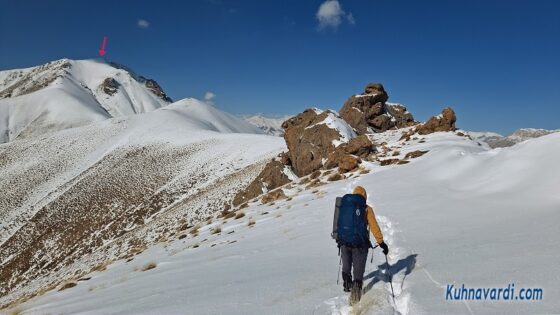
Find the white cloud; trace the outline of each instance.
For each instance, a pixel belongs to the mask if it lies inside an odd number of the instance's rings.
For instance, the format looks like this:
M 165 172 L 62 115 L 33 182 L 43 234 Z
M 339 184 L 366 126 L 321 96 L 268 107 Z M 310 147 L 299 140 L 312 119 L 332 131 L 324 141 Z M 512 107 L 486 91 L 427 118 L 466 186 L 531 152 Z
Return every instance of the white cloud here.
M 216 98 L 216 94 L 213 93 L 209 91 L 207 92 L 206 92 L 204 96 L 204 101 L 208 104 L 214 105 L 212 104 L 214 104 L 213 100 Z
M 141 28 L 145 28 L 144 29 L 149 27 L 150 25 L 150 23 L 146 20 L 142 19 L 139 19 L 137 22 L 137 26 Z
M 338 0 L 327 0 L 320 5 L 319 9 L 316 14 L 316 17 L 319 22 L 318 29 L 324 29 L 330 27 L 336 30 L 342 22 L 345 17 L 350 24 L 355 24 L 355 20 L 351 12 L 347 14 L 342 8 Z

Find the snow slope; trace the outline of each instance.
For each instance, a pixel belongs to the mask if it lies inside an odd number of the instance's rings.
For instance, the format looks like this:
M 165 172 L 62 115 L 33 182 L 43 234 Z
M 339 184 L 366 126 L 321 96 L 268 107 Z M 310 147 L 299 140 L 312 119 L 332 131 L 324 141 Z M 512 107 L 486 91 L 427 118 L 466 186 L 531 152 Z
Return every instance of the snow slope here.
M 260 171 L 266 162 L 286 147 L 281 138 L 258 134 L 260 130 L 244 121 L 197 100 L 186 99 L 148 113 L 111 119 L 83 126 L 7 143 L 0 145 L 0 189 L 3 193 L 0 203 L 0 306 L 37 291 L 57 285 L 59 281 L 77 274 L 86 273 L 106 261 L 124 257 L 178 233 L 185 226 L 192 226 L 221 211 L 241 186 L 248 184 Z
M 519 144 L 510 148 L 491 150 L 467 138 L 450 133 L 437 133 L 404 143 L 399 141 L 401 131 L 372 135 L 385 142 L 398 158 L 413 150 L 430 150 L 426 154 L 404 165 L 381 166 L 377 163 L 363 162 L 362 168 L 343 180 L 309 188 L 302 185 L 287 185 L 284 190 L 290 198 L 266 205 L 254 203 L 242 210 L 246 216 L 236 219 L 218 219 L 181 239 L 176 238 L 152 247 L 128 261 L 119 260 L 101 272 L 93 272 L 76 282 L 77 286 L 61 291 L 51 291 L 12 309 L 27 314 L 61 313 L 104 314 L 136 313 L 199 314 L 406 314 L 553 313 L 560 309 L 558 277 L 560 256 L 557 223 L 560 219 L 560 198 L 556 192 L 560 170 L 557 166 L 560 155 L 560 134 L 553 134 Z M 397 304 L 392 303 L 383 256 L 376 249 L 373 264 L 368 263 L 366 270 L 365 294 L 358 308 L 351 310 L 346 303 L 347 296 L 336 282 L 338 263 L 337 249 L 330 237 L 334 197 L 350 192 L 355 185 L 363 185 L 368 191 L 368 202 L 373 205 L 390 250 L 389 260 Z M 501 287 L 513 282 L 518 287 L 540 287 L 544 289 L 544 300 L 532 302 L 458 302 L 445 300 L 445 284 Z M 155 268 L 142 271 L 153 262 Z M 328 173 L 320 177 L 325 182 Z
M 169 104 L 170 100 L 154 81 L 143 78 L 120 66 L 100 60 L 75 60 L 61 59 L 44 65 L 25 69 L 0 71 L 0 143 L 45 133 L 79 126 L 113 117 L 119 117 L 151 111 Z

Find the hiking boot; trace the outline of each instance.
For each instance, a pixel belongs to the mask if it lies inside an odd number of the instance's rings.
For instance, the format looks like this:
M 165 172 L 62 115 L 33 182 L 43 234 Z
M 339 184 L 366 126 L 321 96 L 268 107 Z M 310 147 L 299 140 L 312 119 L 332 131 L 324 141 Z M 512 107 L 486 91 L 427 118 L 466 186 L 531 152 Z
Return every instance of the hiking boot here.
M 350 305 L 354 305 L 358 303 L 360 301 L 362 294 L 362 289 L 363 281 L 359 280 L 355 280 L 353 283 L 351 290 L 350 301 Z
M 352 283 L 352 276 L 349 274 L 343 272 L 342 274 L 343 282 L 344 292 L 349 292 L 351 291 Z

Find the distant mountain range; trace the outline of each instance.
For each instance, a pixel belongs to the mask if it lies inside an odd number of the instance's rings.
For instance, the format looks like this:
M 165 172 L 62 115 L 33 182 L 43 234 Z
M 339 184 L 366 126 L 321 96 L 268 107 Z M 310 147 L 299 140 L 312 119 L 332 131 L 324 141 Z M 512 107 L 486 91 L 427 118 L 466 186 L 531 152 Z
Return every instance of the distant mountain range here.
M 492 148 L 507 147 L 512 146 L 518 143 L 531 139 L 536 138 L 560 131 L 560 129 L 555 130 L 551 130 L 530 128 L 523 128 L 517 130 L 508 136 L 504 136 L 497 133 L 489 132 L 468 132 L 471 136 L 481 141 L 485 142 Z
M 292 117 L 288 115 L 284 116 L 274 117 L 270 116 L 266 116 L 262 114 L 257 114 L 253 115 L 242 116 L 246 121 L 260 128 L 266 134 L 276 136 L 281 136 L 285 133 L 282 127 L 281 128 L 282 123 Z

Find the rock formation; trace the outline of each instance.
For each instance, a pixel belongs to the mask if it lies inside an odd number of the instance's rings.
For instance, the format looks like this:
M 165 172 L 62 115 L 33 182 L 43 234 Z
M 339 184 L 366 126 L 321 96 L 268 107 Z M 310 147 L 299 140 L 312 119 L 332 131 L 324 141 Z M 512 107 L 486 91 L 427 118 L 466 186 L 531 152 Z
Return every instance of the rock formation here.
M 168 102 L 172 102 L 172 99 L 168 96 L 166 94 L 156 81 L 152 79 L 146 79 L 145 83 L 145 87 L 152 91 L 154 94 L 163 100 Z
M 415 124 L 412 114 L 408 112 L 403 105 L 387 103 L 388 95 L 381 83 L 371 83 L 367 85 L 363 94 L 351 96 L 345 103 L 340 111 L 340 116 L 351 126 L 355 129 L 358 134 L 364 134 L 370 130 L 376 132 L 383 132 L 389 129 L 400 128 L 411 126 Z
M 108 77 L 102 83 L 100 87 L 104 93 L 109 95 L 113 95 L 117 92 L 120 85 L 114 78 Z
M 429 134 L 434 132 L 438 132 L 455 131 L 456 129 L 455 125 L 456 121 L 456 117 L 455 113 L 452 108 L 448 107 L 443 110 L 441 114 L 436 116 L 431 117 L 428 121 L 418 126 L 416 129 L 417 132 L 422 135 Z
M 277 188 L 289 182 L 286 169 L 300 177 L 311 175 L 302 182 L 311 182 L 310 186 L 319 180 L 314 179 L 321 174 L 320 169 L 330 170 L 337 168 L 338 172 L 331 175 L 327 180 L 332 181 L 345 178 L 344 173 L 354 171 L 363 160 L 378 160 L 376 144 L 372 142 L 366 133 L 381 132 L 391 129 L 410 127 L 418 124 L 404 106 L 399 104 L 387 103 L 388 95 L 382 84 L 374 83 L 367 85 L 363 94 L 351 96 L 344 104 L 339 115 L 333 111 L 322 111 L 313 107 L 283 122 L 284 137 L 289 152 L 283 152 L 275 159 L 267 164 L 263 170 L 245 191 L 238 193 L 233 202 L 234 206 L 243 204 L 268 191 L 268 194 L 260 200 L 268 203 L 282 197 L 283 191 Z M 401 139 L 407 141 L 415 133 L 426 134 L 439 131 L 454 131 L 456 118 L 454 111 L 446 107 L 440 115 L 431 118 L 425 123 L 406 130 Z M 406 164 L 408 160 L 425 154 L 427 150 L 408 153 L 404 159 L 392 158 L 379 160 L 381 165 Z
M 322 111 L 315 109 L 308 109 L 285 122 L 281 125 L 285 132 L 284 136 L 288 149 L 287 157 L 290 162 L 294 172 L 298 176 L 305 176 L 323 167 L 323 161 L 336 149 L 338 144 L 346 142 L 355 137 L 355 133 L 335 112 L 329 111 Z

